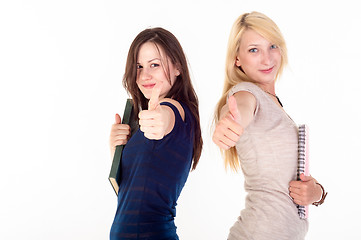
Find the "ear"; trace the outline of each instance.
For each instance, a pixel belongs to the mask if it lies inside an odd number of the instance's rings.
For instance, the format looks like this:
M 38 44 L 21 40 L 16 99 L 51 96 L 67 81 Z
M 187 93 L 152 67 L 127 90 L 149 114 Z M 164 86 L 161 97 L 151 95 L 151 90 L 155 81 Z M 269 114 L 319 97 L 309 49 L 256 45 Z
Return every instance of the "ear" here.
M 238 57 L 236 57 L 235 64 L 238 68 L 239 67 L 241 66 L 241 63 Z
M 180 72 L 177 68 L 175 72 L 176 76 L 179 76 L 180 74 Z
M 179 76 L 180 74 L 180 69 L 179 71 L 180 67 L 178 62 L 175 66 L 176 71 L 175 72 L 175 76 Z

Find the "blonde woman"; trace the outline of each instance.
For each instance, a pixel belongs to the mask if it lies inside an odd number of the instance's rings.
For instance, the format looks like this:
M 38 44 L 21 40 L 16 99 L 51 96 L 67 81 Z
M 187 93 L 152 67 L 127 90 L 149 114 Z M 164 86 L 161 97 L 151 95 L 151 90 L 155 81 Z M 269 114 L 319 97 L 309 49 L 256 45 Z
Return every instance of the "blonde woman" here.
M 223 94 L 218 103 L 215 114 L 215 129 L 212 140 L 223 150 L 226 165 L 235 171 L 242 169 L 245 179 L 245 189 L 247 193 L 245 208 L 231 229 L 228 238 L 229 240 L 248 239 L 275 239 L 279 240 L 304 239 L 308 229 L 308 221 L 299 218 L 296 204 L 307 205 L 313 203 L 317 205 L 323 202 L 325 195 L 322 187 L 314 178 L 301 175 L 301 181 L 296 181 L 298 136 L 297 126 L 285 112 L 275 90 L 275 81 L 280 75 L 287 62 L 287 51 L 285 42 L 277 25 L 269 18 L 263 14 L 256 12 L 252 12 L 241 15 L 234 24 L 230 33 L 226 63 L 226 73 Z

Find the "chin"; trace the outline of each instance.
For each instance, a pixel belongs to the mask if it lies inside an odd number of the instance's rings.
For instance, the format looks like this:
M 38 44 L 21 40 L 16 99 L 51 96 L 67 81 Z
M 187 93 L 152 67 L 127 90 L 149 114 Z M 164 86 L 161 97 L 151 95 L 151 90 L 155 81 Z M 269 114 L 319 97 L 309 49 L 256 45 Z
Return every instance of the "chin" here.
M 145 98 L 149 99 L 151 95 L 151 91 L 147 91 L 146 89 L 139 89 L 141 93 L 142 93 Z
M 272 76 L 263 77 L 265 76 L 261 77 L 260 77 L 258 81 L 259 83 L 263 83 L 265 84 L 274 82 L 276 78 L 275 76 L 270 77 Z

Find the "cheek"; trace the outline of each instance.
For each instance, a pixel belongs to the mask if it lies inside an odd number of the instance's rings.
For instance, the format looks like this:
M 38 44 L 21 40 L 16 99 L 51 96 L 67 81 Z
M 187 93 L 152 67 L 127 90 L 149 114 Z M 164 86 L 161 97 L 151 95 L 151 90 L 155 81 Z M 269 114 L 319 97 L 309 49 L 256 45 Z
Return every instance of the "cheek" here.
M 275 67 L 276 71 L 274 72 L 278 73 L 281 65 L 281 57 L 280 56 L 276 57 L 276 58 L 274 62 L 275 62 Z
M 177 79 L 177 76 L 173 75 L 175 76 L 171 78 L 171 85 L 172 87 Z
M 258 61 L 259 61 L 257 57 L 244 57 L 241 62 L 242 62 L 241 66 L 245 68 L 246 68 L 250 69 L 255 67 L 257 65 Z
M 273 57 L 276 62 L 277 60 L 278 66 L 281 62 L 282 57 L 280 51 L 278 51 L 274 53 Z
M 170 85 L 168 81 L 163 85 L 162 94 L 163 96 L 167 95 L 170 90 L 172 86 Z
M 243 65 L 241 65 L 243 70 L 246 74 L 247 75 L 252 74 L 252 72 L 254 72 L 257 68 L 257 64 L 255 60 L 249 60 L 249 58 L 246 62 L 245 60 Z

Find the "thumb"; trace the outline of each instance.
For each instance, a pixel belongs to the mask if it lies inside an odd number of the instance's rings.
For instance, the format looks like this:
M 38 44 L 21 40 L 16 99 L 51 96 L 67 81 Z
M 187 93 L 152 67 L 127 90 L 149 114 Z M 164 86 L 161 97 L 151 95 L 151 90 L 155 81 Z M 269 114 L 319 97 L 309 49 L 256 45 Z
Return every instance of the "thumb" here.
M 115 114 L 115 124 L 120 124 L 121 122 L 121 118 L 119 114 L 117 114 L 119 113 Z
M 234 96 L 233 95 L 228 98 L 228 104 L 229 110 L 233 117 L 236 122 L 240 123 L 241 119 L 241 116 L 239 112 L 236 100 Z
M 159 103 L 159 96 L 161 92 L 163 84 L 163 82 L 159 82 L 153 87 L 151 96 L 149 100 L 148 106 L 148 110 L 155 110 Z
M 303 172 L 300 176 L 300 178 L 302 182 L 306 182 L 311 180 L 314 178 L 311 176 L 305 176 L 305 175 Z

